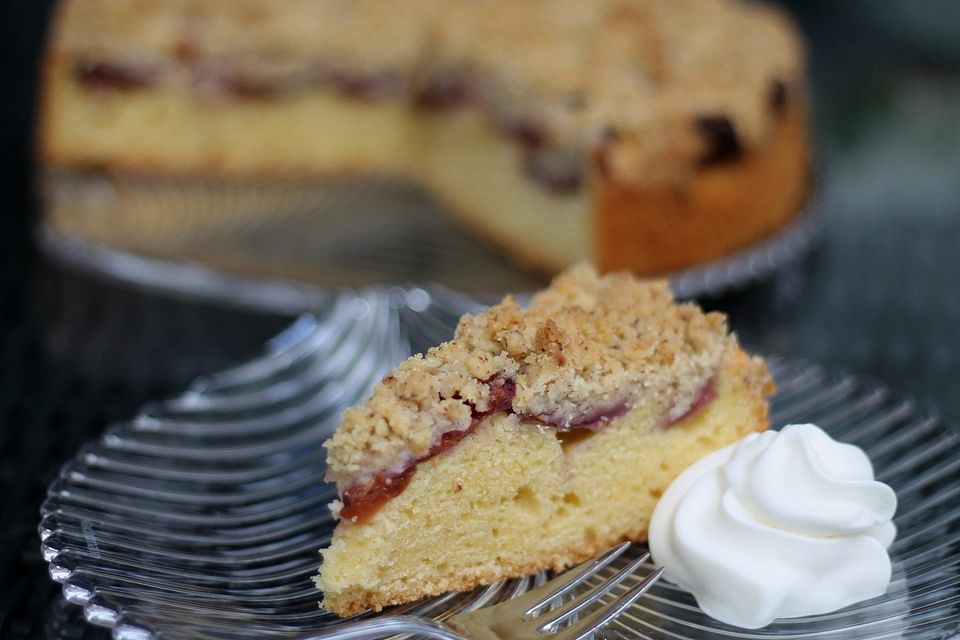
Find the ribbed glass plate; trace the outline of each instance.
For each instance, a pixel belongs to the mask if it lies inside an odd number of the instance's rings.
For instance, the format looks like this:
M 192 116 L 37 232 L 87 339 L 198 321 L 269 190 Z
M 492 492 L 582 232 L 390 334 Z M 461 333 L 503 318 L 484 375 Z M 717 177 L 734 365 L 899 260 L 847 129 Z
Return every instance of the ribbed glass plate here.
M 135 419 L 109 427 L 101 439 L 84 447 L 54 482 L 42 510 L 42 550 L 53 579 L 63 584 L 64 597 L 82 607 L 88 621 L 111 628 L 119 639 L 242 638 L 295 637 L 338 622 L 316 606 L 319 597 L 310 580 L 319 568 L 317 550 L 328 542 L 334 523 L 326 506 L 335 493 L 323 480 L 325 452 L 320 445 L 336 426 L 341 409 L 363 397 L 384 371 L 408 354 L 448 338 L 460 314 L 477 306 L 472 300 L 444 289 L 394 288 L 339 295 L 323 316 L 305 316 L 269 343 L 263 356 L 240 367 L 199 379 L 181 396 L 145 407 Z M 715 622 L 701 613 L 689 595 L 662 581 L 604 633 L 607 638 L 685 639 L 818 638 L 824 640 L 890 638 L 952 638 L 960 632 L 960 437 L 957 428 L 876 384 L 829 373 L 803 362 L 773 358 L 770 362 L 780 388 L 772 404 L 774 426 L 796 421 L 815 421 L 839 439 L 865 447 L 881 479 L 894 487 L 899 498 L 893 581 L 885 596 L 827 615 L 780 621 L 760 631 L 744 631 Z M 521 579 L 394 609 L 440 618 L 459 610 L 501 600 L 528 588 L 531 580 Z
M 154 288 L 271 310 L 308 311 L 326 303 L 331 288 L 369 286 L 381 283 L 434 282 L 462 291 L 497 293 L 538 289 L 544 278 L 520 268 L 446 216 L 435 203 L 418 190 L 387 182 L 351 181 L 262 183 L 60 173 L 43 174 L 40 187 L 45 207 L 39 242 L 50 256 L 73 267 Z M 731 256 L 669 275 L 676 294 L 684 299 L 718 294 L 763 278 L 791 264 L 811 246 L 821 226 L 813 201 L 792 223 L 766 239 Z

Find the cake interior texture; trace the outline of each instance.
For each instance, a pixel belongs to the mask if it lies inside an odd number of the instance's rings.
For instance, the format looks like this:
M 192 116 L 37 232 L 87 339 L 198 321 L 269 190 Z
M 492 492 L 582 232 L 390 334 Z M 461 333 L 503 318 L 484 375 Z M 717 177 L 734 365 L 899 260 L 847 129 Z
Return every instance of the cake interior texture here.
M 644 541 L 654 504 L 675 476 L 700 457 L 769 425 L 765 398 L 773 388 L 764 364 L 741 350 L 715 314 L 704 314 L 690 305 L 674 305 L 661 284 L 640 282 L 623 276 L 602 277 L 583 269 L 565 274 L 523 313 L 507 302 L 473 318 L 465 317 L 454 341 L 400 366 L 366 403 L 348 413 L 338 435 L 330 443 L 331 474 L 342 494 L 332 510 L 341 518 L 316 581 L 327 609 L 342 616 L 525 575 L 544 568 L 563 569 L 624 540 Z M 543 315 L 556 314 L 553 353 L 530 351 L 516 344 L 513 358 L 522 363 L 515 371 L 496 358 L 486 363 L 507 371 L 499 377 L 483 376 L 475 398 L 464 422 L 457 424 L 456 407 L 476 384 L 462 381 L 455 392 L 434 383 L 451 375 L 454 357 L 477 357 L 477 327 L 501 338 L 507 325 L 521 332 L 549 325 Z M 631 349 L 631 341 L 650 339 L 649 357 L 622 360 L 641 373 L 635 378 L 596 355 Z M 374 486 L 390 495 L 364 514 L 351 503 L 351 491 L 358 486 Z M 436 432 L 442 415 L 443 427 L 458 435 L 452 445 L 439 447 Z M 539 367 L 562 352 L 570 354 L 569 367 Z M 552 377 L 544 396 L 528 394 L 546 374 Z M 643 329 L 659 325 L 663 336 L 644 336 Z M 586 339 L 563 333 L 580 324 Z M 645 313 L 664 317 L 649 325 Z M 631 380 L 639 381 L 626 390 L 617 385 Z M 578 358 L 574 344 L 589 347 Z M 631 338 L 629 326 L 642 328 Z M 529 344 L 547 345 L 534 337 Z M 613 319 L 601 329 L 606 315 Z

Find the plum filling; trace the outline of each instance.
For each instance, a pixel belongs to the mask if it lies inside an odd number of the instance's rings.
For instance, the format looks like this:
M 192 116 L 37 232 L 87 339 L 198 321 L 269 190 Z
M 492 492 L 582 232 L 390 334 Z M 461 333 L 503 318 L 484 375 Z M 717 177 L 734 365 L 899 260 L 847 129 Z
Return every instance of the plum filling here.
M 244 100 L 267 99 L 276 95 L 280 89 L 277 83 L 243 74 L 228 68 L 211 68 L 202 70 L 195 74 L 194 87 L 199 92 L 215 98 Z
M 539 182 L 547 189 L 559 195 L 566 195 L 578 192 L 582 184 L 581 166 L 579 161 L 558 153 L 545 150 L 527 153 L 524 165 L 527 174 L 533 179 Z
M 446 73 L 431 80 L 422 87 L 415 97 L 415 106 L 425 110 L 438 111 L 463 106 L 473 101 L 476 97 L 473 85 L 468 79 L 461 74 L 453 73 Z
M 715 381 L 711 378 L 701 388 L 696 397 L 689 407 L 680 415 L 665 421 L 664 426 L 668 428 L 694 416 L 707 406 L 716 396 L 716 388 Z
M 726 115 L 718 114 L 700 116 L 695 121 L 695 128 L 706 143 L 706 150 L 700 160 L 701 166 L 708 166 L 732 160 L 741 156 L 743 150 L 733 122 Z
M 550 147 L 550 134 L 544 127 L 529 119 L 501 125 L 506 133 L 520 144 L 523 156 L 523 167 L 528 176 L 553 193 L 560 195 L 575 194 L 582 186 L 582 161 L 579 155 L 566 152 Z
M 365 484 L 352 487 L 345 492 L 341 498 L 343 506 L 340 512 L 340 518 L 350 520 L 358 524 L 362 524 L 369 520 L 381 507 L 404 490 L 415 473 L 416 468 L 415 463 L 397 475 L 388 475 L 384 472 L 378 473 L 372 480 Z
M 787 105 L 788 98 L 787 85 L 781 80 L 775 80 L 770 84 L 769 95 L 769 102 L 773 112 L 779 115 L 784 111 Z
M 401 78 L 393 72 L 356 72 L 338 69 L 322 73 L 305 73 L 290 77 L 261 77 L 233 69 L 230 65 L 221 62 L 209 63 L 199 59 L 195 50 L 177 51 L 177 59 L 187 70 L 193 80 L 194 86 L 214 95 L 246 99 L 262 99 L 296 91 L 327 83 L 344 96 L 359 100 L 374 100 L 404 94 L 405 85 Z M 154 83 L 157 77 L 155 70 L 122 63 L 99 61 L 85 61 L 74 65 L 73 73 L 79 83 L 89 88 L 125 90 L 144 88 Z
M 556 413 L 540 415 L 518 414 L 522 419 L 553 427 L 562 433 L 577 429 L 582 429 L 592 431 L 598 431 L 611 421 L 625 414 L 629 409 L 629 405 L 625 402 L 619 402 L 612 405 L 596 408 L 576 416 L 572 416 Z
M 499 412 L 513 413 L 512 402 L 516 392 L 516 385 L 514 381 L 498 374 L 486 381 L 489 391 L 488 407 L 482 411 L 472 406 L 472 422 L 466 429 L 445 432 L 425 455 L 413 460 L 399 473 L 380 472 L 365 484 L 354 485 L 345 490 L 341 497 L 342 506 L 339 518 L 362 525 L 375 515 L 381 507 L 404 490 L 414 475 L 418 464 L 445 452 L 453 447 L 475 430 L 483 419 Z M 625 414 L 631 407 L 625 400 L 611 405 L 599 407 L 574 416 L 557 413 L 535 415 L 523 413 L 516 414 L 523 420 L 553 427 L 560 433 L 598 431 L 615 419 Z M 679 416 L 665 421 L 664 427 L 670 427 L 697 414 L 711 402 L 716 395 L 715 383 L 712 379 L 703 386 L 690 406 Z
M 549 141 L 549 135 L 545 129 L 534 122 L 529 120 L 522 120 L 506 126 L 508 134 L 515 139 L 526 149 L 530 151 L 538 150 L 546 146 Z
M 150 70 L 127 65 L 121 65 L 102 62 L 80 62 L 74 68 L 74 73 L 80 83 L 89 88 L 95 89 L 130 90 L 142 88 L 150 84 L 155 74 Z
M 401 78 L 393 72 L 361 73 L 344 71 L 340 70 L 327 75 L 327 80 L 342 94 L 347 97 L 359 100 L 372 101 L 392 96 L 401 95 L 404 91 L 404 84 Z
M 516 392 L 516 384 L 514 380 L 507 378 L 501 374 L 498 374 L 485 381 L 489 388 L 488 408 L 483 411 L 479 411 L 472 405 L 472 413 L 474 421 L 478 421 L 495 413 L 512 411 L 512 402 Z

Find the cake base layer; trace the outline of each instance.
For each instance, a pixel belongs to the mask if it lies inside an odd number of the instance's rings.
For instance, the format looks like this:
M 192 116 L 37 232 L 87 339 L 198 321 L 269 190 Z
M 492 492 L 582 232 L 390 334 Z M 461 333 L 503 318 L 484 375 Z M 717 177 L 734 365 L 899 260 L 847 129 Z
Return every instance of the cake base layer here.
M 40 136 L 42 160 L 51 167 L 128 173 L 280 179 L 301 178 L 385 177 L 418 184 L 444 203 L 456 218 L 527 266 L 551 274 L 577 262 L 589 259 L 603 270 L 628 269 L 641 274 L 659 274 L 713 259 L 751 244 L 785 224 L 803 205 L 809 181 L 806 111 L 798 101 L 787 106 L 776 127 L 762 146 L 715 166 L 699 168 L 680 184 L 657 190 L 608 181 L 592 167 L 584 167 L 580 186 L 560 193 L 529 174 L 522 145 L 495 126 L 478 110 L 470 106 L 434 111 L 412 108 L 401 99 L 359 100 L 322 88 L 289 95 L 246 98 L 202 95 L 181 87 L 150 86 L 131 90 L 92 89 L 77 83 L 66 60 L 55 56 L 48 59 Z
M 342 616 L 456 590 L 463 590 L 547 568 L 560 569 L 582 561 L 623 540 L 644 541 L 653 506 L 674 477 L 700 457 L 767 426 L 767 404 L 748 378 L 748 357 L 739 350 L 727 357 L 715 380 L 717 396 L 695 415 L 666 428 L 661 408 L 641 404 L 600 431 L 563 433 L 500 414 L 490 417 L 451 451 L 421 463 L 408 486 L 363 526 L 341 521 L 329 548 L 322 552 L 324 563 L 316 584 L 324 593 L 324 607 Z

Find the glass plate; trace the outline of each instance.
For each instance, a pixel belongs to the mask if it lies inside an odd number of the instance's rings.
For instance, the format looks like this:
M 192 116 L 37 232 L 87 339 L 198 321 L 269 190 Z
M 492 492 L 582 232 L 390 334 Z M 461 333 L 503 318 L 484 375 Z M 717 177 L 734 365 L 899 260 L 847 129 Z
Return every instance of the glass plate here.
M 40 180 L 45 209 L 39 242 L 49 255 L 76 268 L 158 289 L 261 308 L 298 312 L 312 310 L 327 302 L 332 288 L 369 286 L 381 283 L 434 282 L 463 291 L 497 293 L 538 289 L 544 279 L 519 268 L 459 226 L 420 191 L 395 184 L 350 181 L 266 183 L 124 177 L 59 172 L 44 174 Z M 811 246 L 821 228 L 814 201 L 786 227 L 762 241 L 726 258 L 670 274 L 677 297 L 688 298 L 716 295 L 761 279 L 791 264 Z
M 291 637 L 326 627 L 338 621 L 317 607 L 319 595 L 310 580 L 319 567 L 318 549 L 328 542 L 334 524 L 327 507 L 335 491 L 322 481 L 325 452 L 319 445 L 335 429 L 341 409 L 363 397 L 387 369 L 407 355 L 448 338 L 460 314 L 479 307 L 473 300 L 442 288 L 381 288 L 337 296 L 323 316 L 304 316 L 268 344 L 262 357 L 225 372 L 201 378 L 179 397 L 149 405 L 133 420 L 111 426 L 99 440 L 84 447 L 50 487 L 39 530 L 50 574 L 91 623 L 108 627 L 121 639 L 240 638 Z M 960 431 L 878 385 L 793 360 L 773 358 L 769 361 L 780 388 L 772 402 L 774 426 L 794 421 L 815 421 L 840 439 L 866 448 L 882 480 L 894 486 L 899 498 L 893 580 L 886 595 L 827 615 L 780 621 L 758 632 L 736 629 L 706 618 L 689 595 L 662 581 L 603 634 L 607 638 L 706 639 L 817 638 L 824 640 L 890 638 L 953 638 L 960 629 Z M 528 588 L 537 578 L 513 580 L 462 594 L 449 594 L 392 610 L 442 618 L 461 609 L 498 601 Z M 635 544 L 628 558 L 643 549 Z

